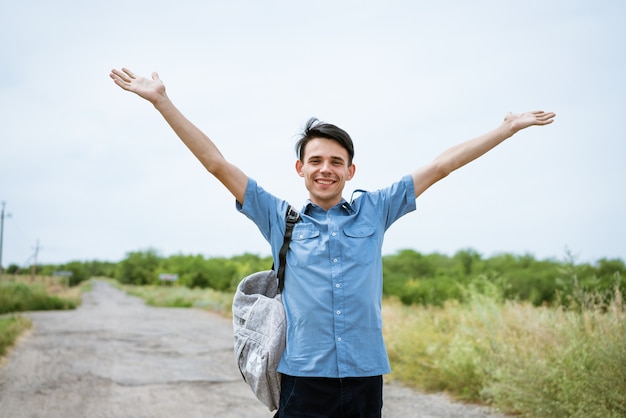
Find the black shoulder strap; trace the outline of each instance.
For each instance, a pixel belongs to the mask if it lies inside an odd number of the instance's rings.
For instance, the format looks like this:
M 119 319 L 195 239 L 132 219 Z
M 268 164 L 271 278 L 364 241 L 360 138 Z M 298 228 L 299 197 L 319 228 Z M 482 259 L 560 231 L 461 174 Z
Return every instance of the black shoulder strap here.
M 355 199 L 354 195 L 357 193 L 363 194 L 361 193 L 367 193 L 367 191 L 362 189 L 355 189 L 352 193 L 350 201 L 350 204 L 353 204 Z
M 283 244 L 280 250 L 279 255 L 279 265 L 277 274 L 278 280 L 278 293 L 282 292 L 284 285 L 284 278 L 286 262 L 286 256 L 288 251 L 293 229 L 296 223 L 301 219 L 299 213 L 289 204 L 286 215 L 286 227 Z

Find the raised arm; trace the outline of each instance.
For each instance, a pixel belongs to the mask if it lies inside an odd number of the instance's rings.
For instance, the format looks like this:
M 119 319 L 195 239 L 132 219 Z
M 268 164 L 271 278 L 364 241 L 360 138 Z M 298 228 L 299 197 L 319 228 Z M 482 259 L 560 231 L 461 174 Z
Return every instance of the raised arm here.
M 152 73 L 152 80 L 138 76 L 124 67 L 121 71 L 113 69 L 110 75 L 114 82 L 123 89 L 134 93 L 153 104 L 182 141 L 210 173 L 214 175 L 234 196 L 243 205 L 248 178 L 241 170 L 226 160 L 213 142 L 178 110 L 167 96 L 165 87 L 157 73 Z
M 555 114 L 551 112 L 534 111 L 517 114 L 507 114 L 502 124 L 497 128 L 490 132 L 452 147 L 442 153 L 430 163 L 415 170 L 412 174 L 416 198 L 431 186 L 448 175 L 455 170 L 478 158 L 519 131 L 533 125 L 542 126 L 553 122 Z

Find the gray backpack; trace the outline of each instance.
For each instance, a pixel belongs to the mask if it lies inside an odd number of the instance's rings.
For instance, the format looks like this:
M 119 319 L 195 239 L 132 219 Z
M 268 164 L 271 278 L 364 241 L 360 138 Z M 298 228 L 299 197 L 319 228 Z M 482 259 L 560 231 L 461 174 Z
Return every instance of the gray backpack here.
M 287 253 L 294 225 L 300 220 L 300 214 L 289 205 L 286 216 L 286 229 L 283 244 L 279 253 L 279 266 L 277 274 L 273 269 L 251 274 L 242 280 L 237 288 L 232 304 L 235 358 L 244 381 L 249 385 L 258 399 L 272 411 L 278 409 L 280 397 L 280 375 L 276 370 L 285 347 L 286 339 L 286 318 L 281 297 Z

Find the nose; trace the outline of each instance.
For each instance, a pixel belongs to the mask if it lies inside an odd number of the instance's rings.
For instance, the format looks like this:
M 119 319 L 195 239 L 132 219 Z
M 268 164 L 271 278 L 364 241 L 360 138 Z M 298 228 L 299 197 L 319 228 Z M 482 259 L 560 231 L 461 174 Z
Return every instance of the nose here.
M 330 168 L 331 166 L 331 162 L 329 161 L 324 161 L 321 167 L 320 171 L 323 173 L 327 173 L 331 172 Z

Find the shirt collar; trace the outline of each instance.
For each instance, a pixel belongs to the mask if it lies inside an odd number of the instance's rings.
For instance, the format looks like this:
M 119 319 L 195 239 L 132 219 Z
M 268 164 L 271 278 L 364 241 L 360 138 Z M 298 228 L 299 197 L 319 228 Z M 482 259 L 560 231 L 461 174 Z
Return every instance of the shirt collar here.
M 351 215 L 355 213 L 355 211 L 352 205 L 344 199 L 342 198 L 341 202 L 334 206 L 331 210 L 338 207 L 342 208 L 348 215 Z M 303 209 L 302 213 L 307 214 L 308 214 L 308 211 L 312 208 L 319 208 L 319 206 L 315 204 L 308 199 Z

